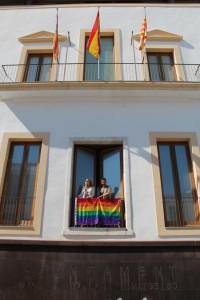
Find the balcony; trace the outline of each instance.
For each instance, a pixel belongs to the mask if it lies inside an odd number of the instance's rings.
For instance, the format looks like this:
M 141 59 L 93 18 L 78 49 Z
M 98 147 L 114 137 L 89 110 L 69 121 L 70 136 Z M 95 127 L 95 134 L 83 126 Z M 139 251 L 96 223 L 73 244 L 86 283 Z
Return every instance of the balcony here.
M 0 72 L 0 84 L 17 83 L 25 83 L 48 82 L 81 82 L 79 81 L 89 82 L 93 81 L 100 82 L 174 82 L 185 82 L 196 83 L 200 82 L 200 64 L 173 64 L 175 65 L 165 64 L 160 65 L 156 64 L 143 64 L 141 63 L 137 64 L 131 63 L 99 64 L 99 68 L 97 64 L 58 63 L 60 64 L 24 65 L 2 65 Z
M 200 65 L 196 64 L 182 64 L 170 65 L 122 63 L 118 64 L 100 64 L 99 69 L 97 64 L 68 63 L 66 64 L 49 64 L 35 65 L 31 64 L 17 65 L 3 65 L 0 69 L 0 101 L 15 101 L 13 102 L 29 101 L 64 101 L 80 99 L 83 101 L 90 99 L 93 101 L 102 101 L 102 97 L 107 101 L 121 101 L 124 97 L 133 101 L 145 101 L 151 99 L 158 101 L 165 99 L 172 101 L 189 101 L 193 100 L 200 101 Z

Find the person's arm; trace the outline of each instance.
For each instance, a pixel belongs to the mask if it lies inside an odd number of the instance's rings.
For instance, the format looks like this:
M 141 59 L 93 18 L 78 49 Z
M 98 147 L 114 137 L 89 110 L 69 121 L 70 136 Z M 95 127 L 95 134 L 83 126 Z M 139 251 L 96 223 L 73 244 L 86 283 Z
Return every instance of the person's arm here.
M 103 188 L 101 188 L 99 192 L 98 198 L 103 198 Z
M 82 198 L 83 196 L 84 187 L 83 185 L 80 195 L 78 197 Z
M 103 193 L 103 198 L 110 198 L 111 196 L 112 190 L 110 186 L 108 186 L 106 190 L 107 191 Z
M 106 193 L 106 198 L 111 198 L 111 196 L 112 190 L 110 186 L 109 186 Z
M 92 199 L 93 198 L 95 194 L 95 187 L 92 187 L 91 194 Z
M 112 193 L 112 189 L 109 185 L 109 198 L 111 198 Z
M 93 187 L 91 187 L 89 191 L 89 197 L 92 198 L 94 197 L 95 193 L 95 188 Z

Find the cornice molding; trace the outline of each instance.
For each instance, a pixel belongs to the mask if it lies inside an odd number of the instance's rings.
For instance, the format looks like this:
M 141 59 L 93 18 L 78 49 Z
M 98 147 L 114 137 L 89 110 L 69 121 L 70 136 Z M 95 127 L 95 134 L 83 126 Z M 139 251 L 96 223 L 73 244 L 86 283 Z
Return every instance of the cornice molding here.
M 31 101 L 56 101 L 72 101 L 72 99 L 78 101 L 101 101 L 121 101 L 121 99 L 129 101 L 174 101 L 184 102 L 187 101 L 200 101 L 199 90 L 200 92 L 200 83 L 188 82 L 123 82 L 119 81 L 113 82 L 88 82 L 80 81 L 78 82 L 48 82 L 26 83 L 27 82 L 16 83 L 0 84 L 0 101 L 30 102 Z M 68 230 L 65 234 L 66 235 L 72 234 Z
M 14 91 L 47 90 L 114 90 L 138 90 L 142 89 L 149 90 L 192 90 L 192 91 L 196 90 L 200 90 L 200 82 L 187 82 L 183 81 L 171 82 L 153 82 L 149 81 L 139 82 L 141 81 L 135 82 L 126 81 L 120 82 L 122 81 L 108 82 L 98 82 L 94 81 L 94 82 L 81 81 L 67 82 L 50 81 L 48 82 L 39 82 L 29 83 L 25 82 L 13 83 L 4 83 L 0 84 L 0 91 Z
M 23 44 L 26 43 L 44 43 L 53 42 L 53 40 L 55 35 L 56 34 L 51 32 L 45 31 L 41 31 L 28 35 L 18 38 L 19 42 Z M 67 36 L 62 35 L 58 34 L 58 38 L 59 42 L 63 42 L 67 40 Z
M 102 7 L 166 7 L 170 8 L 179 7 L 198 8 L 200 7 L 200 3 L 101 3 L 97 6 Z M 81 4 L 80 3 L 74 4 L 60 4 L 56 4 L 33 5 L 16 5 L 18 4 L 3 5 L 1 6 L 1 10 L 10 10 L 17 9 L 15 10 L 28 9 L 26 10 L 35 9 L 39 9 L 60 8 L 73 8 L 94 7 L 94 4 L 87 3 Z
M 147 40 L 150 41 L 160 41 L 167 42 L 171 41 L 176 42 L 181 41 L 183 38 L 183 36 L 182 36 L 168 32 L 162 30 L 156 29 L 155 30 L 149 31 L 147 33 Z M 136 34 L 138 35 L 134 35 L 134 41 L 135 39 L 138 43 L 140 40 L 140 34 Z

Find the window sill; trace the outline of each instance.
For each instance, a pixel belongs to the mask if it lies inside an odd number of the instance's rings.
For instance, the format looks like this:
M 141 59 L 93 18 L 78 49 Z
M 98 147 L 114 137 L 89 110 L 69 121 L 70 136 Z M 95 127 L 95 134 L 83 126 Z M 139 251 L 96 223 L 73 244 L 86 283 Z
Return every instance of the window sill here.
M 70 227 L 70 228 L 63 231 L 63 235 L 67 237 L 68 236 L 95 236 L 106 236 L 110 237 L 123 236 L 134 236 L 134 232 L 132 230 L 128 230 L 125 228 L 93 228 L 83 227 L 79 228 L 75 227 Z
M 0 225 L 0 230 L 5 230 L 3 229 L 10 230 L 32 230 L 33 231 L 34 230 L 32 226 L 20 226 L 22 225 L 14 226 L 10 226 Z
M 40 234 L 40 230 L 36 230 L 34 227 L 30 226 L 8 226 L 0 225 L 0 234 L 3 235 L 7 235 L 24 236 L 39 236 Z
M 200 226 L 198 225 L 199 226 L 195 226 L 179 227 L 169 227 L 159 228 L 158 235 L 161 237 L 178 237 L 182 238 L 187 237 L 195 237 L 200 235 Z
M 200 225 L 187 225 L 189 226 L 184 226 L 170 227 L 165 227 L 166 230 L 200 230 Z

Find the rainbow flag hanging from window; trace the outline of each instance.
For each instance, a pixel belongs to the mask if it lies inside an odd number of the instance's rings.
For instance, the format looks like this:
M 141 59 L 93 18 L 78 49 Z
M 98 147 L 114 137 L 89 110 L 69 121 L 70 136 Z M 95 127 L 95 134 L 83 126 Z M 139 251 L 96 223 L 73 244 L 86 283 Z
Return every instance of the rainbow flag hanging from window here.
M 120 199 L 109 199 L 89 198 L 76 198 L 75 201 L 75 225 L 80 225 L 78 226 L 86 225 L 119 226 L 120 222 Z
M 99 202 L 100 210 L 99 208 L 100 213 L 99 216 L 99 224 L 102 225 L 115 226 L 119 226 L 120 224 L 120 199 L 101 199 Z
M 97 225 L 98 223 L 98 216 L 99 212 L 98 207 L 98 198 L 76 198 L 75 201 L 76 201 L 75 210 L 75 225 Z
M 91 55 L 92 55 L 98 60 L 101 52 L 100 37 L 100 22 L 99 11 L 98 11 L 93 27 L 88 40 L 87 47 L 87 48 Z

